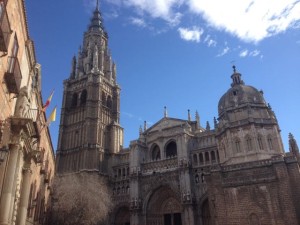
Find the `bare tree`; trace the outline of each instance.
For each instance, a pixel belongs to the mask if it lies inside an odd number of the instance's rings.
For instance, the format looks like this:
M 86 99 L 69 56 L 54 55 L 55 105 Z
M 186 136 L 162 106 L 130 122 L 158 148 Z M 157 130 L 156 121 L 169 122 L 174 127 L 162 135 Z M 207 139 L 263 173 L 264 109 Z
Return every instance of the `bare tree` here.
M 55 179 L 53 187 L 53 197 L 51 219 L 51 225 L 95 225 L 104 223 L 110 209 L 112 205 L 107 182 L 105 178 L 101 177 L 97 174 L 85 173 L 76 173 L 78 174 L 73 174 L 58 176 Z

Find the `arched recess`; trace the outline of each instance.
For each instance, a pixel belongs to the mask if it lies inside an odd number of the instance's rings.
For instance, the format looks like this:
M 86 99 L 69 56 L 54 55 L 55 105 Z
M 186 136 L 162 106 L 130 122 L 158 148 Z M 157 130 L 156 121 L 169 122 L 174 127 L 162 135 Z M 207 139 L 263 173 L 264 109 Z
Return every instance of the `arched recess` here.
M 110 110 L 112 107 L 112 100 L 111 96 L 108 96 L 107 99 L 107 106 Z
M 119 207 L 116 211 L 115 216 L 114 219 L 115 217 L 114 225 L 130 225 L 130 211 L 128 207 L 126 206 L 123 206 Z
M 210 214 L 209 202 L 207 198 L 206 198 L 203 202 L 201 206 L 201 217 L 202 225 L 212 225 L 211 212 Z
M 159 160 L 161 157 L 160 153 L 160 149 L 158 145 L 156 144 L 154 144 L 151 149 L 151 159 L 154 160 Z
M 178 195 L 168 186 L 161 186 L 152 193 L 148 200 L 147 204 L 145 208 L 146 212 L 146 224 L 154 224 L 175 225 L 182 225 L 182 212 L 183 210 Z
M 79 94 L 75 93 L 72 95 L 71 107 L 73 108 L 77 107 L 78 101 L 78 95 Z
M 177 156 L 177 147 L 176 142 L 172 140 L 173 141 L 168 142 L 165 147 L 165 152 L 166 158 L 170 157 L 174 157 Z
M 87 96 L 87 90 L 83 90 L 81 93 L 80 100 L 80 105 L 85 105 L 86 104 Z
M 106 106 L 107 102 L 106 104 L 106 94 L 102 91 L 101 97 L 102 95 L 101 99 L 102 101 L 102 105 Z

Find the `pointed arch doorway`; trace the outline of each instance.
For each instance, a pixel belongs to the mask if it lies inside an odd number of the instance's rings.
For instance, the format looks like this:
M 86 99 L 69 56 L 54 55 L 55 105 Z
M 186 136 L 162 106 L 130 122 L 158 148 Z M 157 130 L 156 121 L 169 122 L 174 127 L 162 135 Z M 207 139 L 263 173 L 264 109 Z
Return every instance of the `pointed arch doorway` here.
M 115 223 L 113 224 L 118 225 L 130 225 L 130 211 L 128 207 L 121 207 L 121 209 L 120 207 L 115 215 Z
M 201 215 L 202 225 L 212 225 L 211 215 L 209 206 L 209 202 L 207 198 L 203 203 L 202 206 L 201 211 Z
M 150 197 L 147 206 L 147 225 L 153 224 L 158 225 L 183 225 L 182 220 L 182 207 L 179 200 L 174 191 L 170 188 L 166 186 L 158 188 L 155 192 L 154 190 L 153 194 Z

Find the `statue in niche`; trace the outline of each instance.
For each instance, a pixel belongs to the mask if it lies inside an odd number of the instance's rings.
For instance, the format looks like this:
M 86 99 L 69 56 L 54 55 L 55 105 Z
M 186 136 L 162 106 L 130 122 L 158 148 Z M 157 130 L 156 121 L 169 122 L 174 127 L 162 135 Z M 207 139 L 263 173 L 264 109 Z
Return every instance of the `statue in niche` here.
M 18 96 L 17 99 L 16 103 L 14 116 L 17 117 L 24 118 L 28 118 L 28 116 L 30 105 L 28 97 L 28 90 L 26 86 L 25 86 L 21 88 Z

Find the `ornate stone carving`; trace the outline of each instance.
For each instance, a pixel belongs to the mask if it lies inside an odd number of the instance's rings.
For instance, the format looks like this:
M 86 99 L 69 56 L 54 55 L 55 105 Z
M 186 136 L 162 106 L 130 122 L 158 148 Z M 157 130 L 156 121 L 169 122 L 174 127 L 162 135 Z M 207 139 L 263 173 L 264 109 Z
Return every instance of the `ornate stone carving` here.
M 14 116 L 17 117 L 24 118 L 28 118 L 28 114 L 30 106 L 29 100 L 28 97 L 28 91 L 26 86 L 25 86 L 20 89 L 20 90 L 16 103 Z

